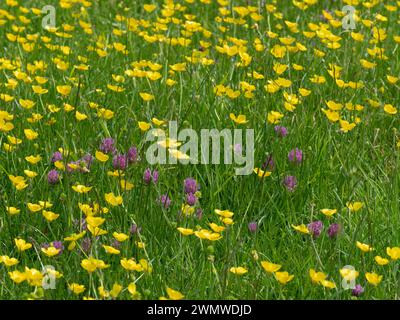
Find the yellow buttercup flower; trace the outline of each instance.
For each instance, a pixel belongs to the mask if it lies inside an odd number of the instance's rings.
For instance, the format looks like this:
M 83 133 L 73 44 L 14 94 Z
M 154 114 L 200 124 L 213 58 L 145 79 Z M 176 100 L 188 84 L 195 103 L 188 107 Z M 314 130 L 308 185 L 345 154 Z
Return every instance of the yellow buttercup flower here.
M 105 221 L 105 219 L 100 217 L 91 216 L 87 216 L 86 219 L 87 224 L 93 227 L 98 227 L 104 223 Z
M 78 111 L 75 112 L 75 117 L 78 121 L 82 121 L 88 118 L 88 116 L 86 114 L 82 113 L 81 113 Z
M 366 278 L 369 283 L 375 286 L 377 286 L 382 280 L 383 276 L 375 273 L 371 273 L 367 272 L 365 275 Z
M 3 255 L 5 256 L 0 256 L 0 263 L 4 263 L 5 266 L 10 267 L 15 265 L 19 263 L 19 260 L 15 258 L 11 258 L 7 255 Z
M 334 282 L 326 280 L 323 280 L 319 283 L 322 283 L 320 284 L 326 288 L 332 289 L 336 288 L 336 284 Z
M 30 170 L 24 170 L 24 174 L 30 178 L 33 178 L 37 176 L 39 174 L 35 172 Z
M 123 288 L 122 286 L 117 283 L 114 283 L 112 288 L 110 292 L 110 296 L 115 299 L 119 295 Z
M 309 275 L 313 283 L 320 283 L 326 279 L 327 277 L 327 275 L 326 274 L 322 272 L 318 272 L 313 269 L 310 269 L 309 271 Z
M 63 96 L 68 96 L 70 94 L 71 90 L 71 86 L 67 85 L 60 85 L 62 86 L 57 86 L 56 88 L 57 92 L 61 94 Z
M 347 202 L 346 205 L 349 209 L 352 212 L 356 212 L 360 210 L 363 206 L 363 203 L 361 202 Z
M 349 281 L 355 280 L 359 275 L 359 272 L 353 269 L 344 267 L 346 268 L 343 268 L 339 270 L 339 271 L 344 280 Z
M 121 196 L 115 196 L 114 193 L 109 193 L 105 194 L 105 200 L 110 204 L 113 206 L 118 206 L 122 204 L 123 202 L 123 200 Z
M 268 118 L 267 116 L 268 122 L 270 122 L 272 124 L 278 124 L 280 121 L 284 116 L 282 113 L 276 111 L 272 111 L 268 113 Z
M 268 261 L 261 261 L 261 265 L 266 272 L 271 273 L 277 272 L 282 267 L 281 265 L 272 263 Z
M 85 193 L 89 192 L 92 188 L 93 187 L 89 187 L 82 185 L 79 184 L 77 185 L 72 186 L 72 189 L 77 192 L 80 193 Z
M 140 122 L 139 120 L 138 125 L 140 129 L 140 130 L 145 131 L 149 130 L 151 126 L 150 123 L 145 122 L 141 121 Z
M 77 283 L 72 283 L 68 285 L 69 289 L 75 294 L 78 295 L 84 292 L 86 288 L 85 287 L 84 285 L 81 285 Z
M 370 245 L 362 243 L 358 241 L 357 240 L 356 244 L 359 249 L 364 252 L 369 252 L 374 250 Z
M 332 217 L 337 211 L 337 209 L 322 209 L 320 210 L 325 216 L 329 217 Z
M 55 246 L 51 246 L 47 248 L 41 248 L 41 250 L 46 256 L 51 257 L 55 256 L 59 254 L 61 250 L 54 247 Z
M 128 235 L 124 233 L 113 232 L 113 236 L 117 241 L 122 242 L 127 241 L 125 240 L 129 239 L 129 235 Z
M 25 157 L 25 160 L 32 164 L 36 164 L 37 163 L 41 160 L 42 160 L 42 157 L 38 155 L 36 156 L 31 156 Z
M 107 231 L 102 229 L 98 227 L 95 227 L 91 225 L 88 225 L 87 228 L 91 234 L 95 237 L 100 237 L 98 236 L 104 235 L 108 233 Z
M 55 220 L 59 217 L 59 214 L 57 214 L 51 211 L 44 210 L 43 209 L 42 214 L 45 218 L 47 221 L 51 222 Z
M 108 155 L 103 153 L 104 152 L 98 151 L 96 151 L 95 154 L 96 159 L 100 161 L 100 162 L 104 162 L 108 161 L 109 157 Z
M 14 241 L 16 246 L 19 252 L 20 251 L 24 251 L 30 249 L 32 246 L 32 244 L 27 242 L 23 239 L 19 238 L 15 238 Z
M 293 228 L 297 231 L 301 233 L 308 234 L 310 234 L 310 232 L 306 225 L 304 224 L 300 224 L 302 225 L 292 225 L 292 229 Z
M 170 298 L 168 299 L 175 300 L 182 300 L 184 297 L 184 295 L 178 291 L 170 288 L 168 286 L 166 289 L 168 297 Z
M 235 114 L 231 113 L 230 112 L 230 116 L 229 114 L 231 120 L 235 122 L 237 124 L 244 124 L 248 122 L 245 115 L 241 115 L 241 114 L 237 116 Z
M 284 285 L 291 281 L 294 277 L 294 275 L 290 275 L 287 271 L 282 272 L 278 271 L 279 272 L 275 272 L 275 277 L 277 280 L 279 282 Z
M 83 259 L 81 262 L 81 264 L 82 268 L 83 268 L 90 273 L 91 273 L 98 269 L 104 269 L 109 267 L 109 265 L 105 264 L 104 261 L 98 259 L 92 258 L 94 257 L 90 257 L 87 259 Z
M 156 5 L 152 4 L 144 4 L 143 7 L 146 12 L 151 12 L 155 10 L 157 8 Z
M 17 270 L 15 270 L 13 271 L 8 273 L 9 276 L 11 280 L 18 284 L 23 282 L 27 280 L 27 276 L 25 272 L 21 272 Z
M 128 259 L 124 258 L 120 260 L 120 263 L 123 268 L 129 271 L 136 271 L 140 272 L 144 270 L 142 265 L 139 263 L 138 263 L 133 259 Z
M 154 96 L 151 94 L 143 92 L 140 92 L 139 94 L 142 99 L 146 102 L 153 100 L 154 100 Z
M 226 229 L 226 227 L 224 226 L 220 226 L 214 223 L 209 223 L 210 228 L 215 232 L 218 233 L 220 233 Z
M 6 207 L 6 209 L 8 213 L 8 214 L 13 215 L 19 214 L 20 213 L 20 209 L 19 209 L 15 207 Z
M 119 93 L 126 91 L 124 90 L 126 89 L 120 86 L 108 84 L 107 87 L 109 89 L 112 91 Z
M 26 109 L 30 109 L 34 107 L 36 103 L 30 100 L 19 99 L 19 102 L 21 106 L 22 107 Z
M 27 205 L 28 209 L 32 212 L 37 212 L 43 209 L 43 207 L 39 204 L 28 203 Z
M 393 248 L 387 247 L 386 249 L 386 253 L 389 255 L 392 260 L 396 260 L 400 259 L 400 248 L 398 247 L 391 247 Z
M 121 189 L 125 191 L 129 191 L 133 189 L 134 188 L 134 184 L 129 182 L 130 181 L 127 181 L 123 179 L 121 179 L 120 182 Z
M 393 115 L 397 114 L 397 110 L 396 107 L 392 106 L 394 105 L 389 104 L 385 104 L 384 107 L 384 111 L 389 114 L 392 115 Z
M 194 233 L 193 229 L 184 228 L 182 227 L 178 227 L 177 229 L 181 234 L 185 236 L 190 235 L 192 235 Z
M 243 275 L 249 271 L 246 268 L 242 267 L 231 267 L 230 270 L 231 273 L 238 275 Z
M 108 254 L 113 254 L 117 255 L 120 254 L 120 250 L 117 249 L 111 246 L 103 245 L 103 247 Z
M 387 265 L 389 262 L 389 260 L 385 258 L 383 258 L 380 256 L 375 256 L 374 260 L 375 260 L 378 265 Z
M 263 170 L 259 168 L 255 168 L 254 167 L 253 172 L 257 174 L 258 177 L 263 178 L 270 176 L 273 173 L 270 171 Z
M 228 210 L 224 210 L 216 209 L 214 210 L 216 214 L 222 217 L 227 218 L 231 218 L 234 214 L 234 213 Z

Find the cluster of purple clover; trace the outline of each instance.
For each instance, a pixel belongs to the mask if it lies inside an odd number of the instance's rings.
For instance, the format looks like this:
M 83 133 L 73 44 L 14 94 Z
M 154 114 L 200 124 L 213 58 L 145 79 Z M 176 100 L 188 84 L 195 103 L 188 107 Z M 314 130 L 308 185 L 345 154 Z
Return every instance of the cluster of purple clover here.
M 187 205 L 191 206 L 195 206 L 199 204 L 199 202 L 196 193 L 200 190 L 200 186 L 197 181 L 193 178 L 189 177 L 184 180 L 184 185 L 185 201 Z M 203 210 L 199 207 L 197 208 L 196 209 L 196 218 L 201 219 L 203 214 Z
M 288 153 L 288 158 L 289 162 L 297 164 L 300 164 L 303 160 L 303 154 L 302 150 L 296 148 L 292 150 Z
M 136 163 L 138 160 L 138 149 L 134 146 L 130 147 L 126 153 L 119 153 L 115 146 L 115 140 L 110 138 L 103 139 L 99 149 L 104 153 L 113 155 L 113 168 L 116 170 L 125 170 L 129 164 Z
M 300 165 L 303 161 L 303 152 L 300 148 L 296 148 L 291 150 L 288 154 L 288 161 L 296 165 Z M 297 179 L 294 175 L 289 175 L 283 178 L 283 184 L 288 192 L 294 192 L 297 186 Z M 288 132 L 287 128 L 283 126 L 278 125 L 274 127 L 275 134 L 280 138 L 283 138 L 287 136 Z M 275 165 L 272 155 L 269 155 L 263 164 L 262 167 L 263 170 L 273 170 Z
M 150 185 L 152 181 L 155 184 L 157 184 L 159 177 L 159 173 L 157 170 L 153 170 L 153 172 L 150 168 L 146 168 L 143 175 L 143 180 L 145 184 L 146 185 Z M 167 209 L 169 208 L 171 204 L 171 200 L 168 195 L 169 194 L 162 194 L 157 200 L 157 201 L 163 208 Z
M 303 154 L 302 150 L 301 150 L 297 148 L 291 150 L 288 154 L 288 159 L 290 163 L 293 163 L 297 165 L 301 164 L 303 160 Z M 297 178 L 294 176 L 290 175 L 285 177 L 283 183 L 286 188 L 289 192 L 293 192 L 296 189 L 297 185 Z
M 308 224 L 307 228 L 314 238 L 318 238 L 321 234 L 324 228 L 323 222 L 318 220 L 319 221 L 314 221 Z M 328 228 L 327 233 L 330 238 L 334 238 L 338 235 L 341 230 L 341 226 L 336 223 L 332 223 Z
M 60 180 L 60 173 L 55 169 L 53 169 L 49 171 L 47 177 L 48 182 L 50 185 L 54 185 L 58 183 Z M 51 158 L 51 162 L 54 163 L 58 161 L 62 161 L 63 157 L 61 152 L 57 151 L 55 152 L 54 152 Z
M 156 170 L 151 171 L 151 169 L 150 168 L 146 168 L 143 175 L 143 180 L 146 185 L 148 185 L 152 182 L 155 184 L 157 184 L 159 177 L 159 172 Z
M 168 195 L 169 194 L 164 194 L 159 197 L 158 202 L 163 208 L 167 209 L 169 208 L 171 204 L 171 200 Z
M 188 178 L 184 180 L 184 188 L 186 200 L 186 202 L 189 206 L 193 206 L 196 204 L 197 200 L 197 198 L 195 194 L 199 189 L 199 187 L 196 180 L 192 178 Z
M 106 138 L 102 140 L 102 141 L 99 149 L 104 153 L 113 155 L 113 165 L 114 169 L 119 170 L 125 170 L 129 165 L 138 161 L 138 152 L 135 146 L 130 147 L 125 154 L 118 153 L 115 144 L 114 139 L 110 138 Z M 76 161 L 69 162 L 66 166 L 66 171 L 69 173 L 75 171 L 71 165 L 78 166 L 78 172 L 89 172 L 91 166 L 95 158 L 90 154 L 86 154 L 80 159 Z M 47 178 L 49 184 L 53 185 L 57 184 L 60 180 L 60 174 L 55 168 L 49 171 Z M 63 160 L 63 156 L 61 152 L 57 151 L 52 154 L 51 161 L 52 163 Z
M 72 167 L 71 165 L 75 165 L 79 167 L 78 168 L 77 170 L 84 173 L 89 172 L 91 164 L 93 163 L 94 158 L 91 154 L 87 154 L 80 159 L 76 161 L 73 161 L 67 164 L 66 167 L 67 172 L 70 173 L 74 171 L 75 171 Z

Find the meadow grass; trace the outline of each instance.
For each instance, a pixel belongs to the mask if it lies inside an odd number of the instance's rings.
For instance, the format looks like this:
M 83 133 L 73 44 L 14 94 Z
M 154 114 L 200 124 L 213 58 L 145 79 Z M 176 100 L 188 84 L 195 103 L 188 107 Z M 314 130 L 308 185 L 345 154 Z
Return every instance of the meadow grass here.
M 2 0 L 0 4 L 0 145 L 1 192 L 0 235 L 0 299 L 82 299 L 157 299 L 161 297 L 195 299 L 351 299 L 353 290 L 343 288 L 340 270 L 349 264 L 359 272 L 355 282 L 365 289 L 359 299 L 398 299 L 400 291 L 398 261 L 400 257 L 399 208 L 400 177 L 399 172 L 399 83 L 400 3 L 395 1 L 293 1 L 228 1 L 220 0 L 154 1 Z M 255 129 L 255 167 L 259 168 L 271 157 L 274 163 L 270 176 L 261 178 L 256 174 L 236 177 L 233 165 L 148 165 L 145 155 L 148 144 L 144 140 L 147 128 L 168 128 L 151 121 L 154 117 L 165 122 L 178 120 L 179 128 Z M 132 145 L 137 147 L 139 157 L 123 170 L 124 177 L 113 176 L 113 153 L 105 163 L 95 156 L 105 138 L 113 138 L 118 152 L 125 153 Z M 83 219 L 91 214 L 80 209 L 79 203 L 109 208 L 109 213 L 94 212 L 106 220 L 98 227 L 108 232 L 96 238 L 97 229 L 87 230 Z M 225 227 L 217 241 L 182 234 L 176 229 L 209 230 L 212 222 Z M 57 279 L 55 289 L 41 290 L 43 265 L 52 265 L 62 276 Z M 194 178 L 200 187 L 196 204 L 182 209 L 186 202 L 184 180 Z M 341 8 L 347 4 L 357 9 L 356 30 L 343 30 Z M 46 14 L 37 12 L 47 4 L 56 8 L 56 28 L 42 28 L 42 20 Z M 320 236 L 309 227 L 299 233 L 292 227 L 321 220 L 324 226 Z M 43 245 L 61 240 L 64 248 L 51 257 L 42 251 Z M 159 172 L 158 182 L 146 183 L 143 177 L 148 167 Z M 290 162 L 287 154 L 296 147 L 303 151 L 300 163 Z M 49 200 L 54 206 L 31 212 L 27 205 Z M 233 221 L 221 221 L 214 209 L 233 211 Z M 282 268 L 274 273 L 264 270 L 262 260 L 279 264 Z M 275 92 L 263 87 L 279 78 L 290 80 L 291 84 L 279 83 Z M 86 231 L 73 250 L 65 238 Z M 120 264 L 123 258 L 133 258 L 136 271 L 128 271 Z M 296 176 L 297 184 L 292 192 L 283 183 L 286 176 Z M 40 85 L 37 76 L 48 79 L 41 85 L 48 93 L 36 94 L 31 86 Z M 335 223 L 340 224 L 340 232 L 331 238 L 327 233 L 328 226 Z M 329 283 L 320 278 L 312 282 L 310 268 L 324 273 Z M 285 284 L 280 282 L 277 273 L 284 271 L 295 277 Z M 22 252 L 15 243 L 17 237 L 33 245 Z M 161 205 L 158 198 L 166 193 L 172 202 L 167 209 Z M 68 166 L 88 154 L 93 156 L 92 162 Z M 48 173 L 55 168 L 60 176 L 55 183 L 49 183 Z M 128 234 L 129 240 L 116 243 L 113 232 Z M 60 215 L 51 223 L 43 215 L 43 209 Z M 84 260 L 93 257 L 110 266 L 103 269 L 98 261 L 89 261 L 87 269 L 82 266 Z M 78 185 L 93 187 L 86 193 L 75 192 L 71 187 Z M 55 164 L 50 159 L 60 147 L 63 159 Z M 122 197 L 122 203 L 105 200 L 105 193 Z M 276 125 L 287 127 L 288 134 L 282 138 L 275 130 Z M 231 120 L 230 114 L 246 116 L 246 124 Z M 326 208 L 338 210 L 330 219 L 320 212 Z M 121 178 L 135 185 L 130 191 L 121 187 Z M 117 247 L 119 254 L 108 254 L 102 245 Z M 267 119 L 272 110 L 284 116 L 279 120 Z M 242 275 L 232 272 L 231 267 L 244 267 L 247 272 Z M 40 154 L 41 160 L 34 164 L 24 158 Z M 36 103 L 32 108 L 23 107 L 20 98 Z M 61 93 L 56 86 L 69 85 L 72 92 Z M 352 211 L 349 207 L 354 202 L 362 203 L 361 209 Z M 382 266 L 374 259 L 378 255 L 389 261 Z M 295 95 L 299 102 L 291 103 L 284 93 Z M 84 286 L 84 292 L 74 292 L 73 283 Z M 273 70 L 277 64 L 288 66 L 282 73 Z M 153 99 L 146 102 L 139 93 L 149 93 Z M 255 233 L 248 230 L 251 222 L 258 223 Z M 315 75 L 324 77 L 325 82 L 311 81 Z M 38 137 L 24 133 L 24 129 L 33 129 Z M 19 260 L 7 265 L 5 256 Z M 241 94 L 230 97 L 228 87 Z M 251 90 L 244 89 L 243 81 L 255 87 Z M 131 63 L 147 60 L 147 67 Z M 300 87 L 311 91 L 309 95 L 299 92 Z M 25 169 L 38 174 L 31 179 Z M 331 110 L 331 119 L 320 109 Z M 340 103 L 339 108 L 326 103 L 330 101 Z M 141 231 L 130 232 L 134 223 Z M 274 48 L 283 51 L 283 57 L 275 53 Z M 113 113 L 107 118 L 101 108 Z M 215 89 L 223 84 L 221 96 Z M 9 207 L 21 210 L 13 215 Z M 256 80 L 253 71 L 264 77 Z M 354 89 L 350 81 L 359 84 Z M 368 246 L 356 246 L 357 241 Z

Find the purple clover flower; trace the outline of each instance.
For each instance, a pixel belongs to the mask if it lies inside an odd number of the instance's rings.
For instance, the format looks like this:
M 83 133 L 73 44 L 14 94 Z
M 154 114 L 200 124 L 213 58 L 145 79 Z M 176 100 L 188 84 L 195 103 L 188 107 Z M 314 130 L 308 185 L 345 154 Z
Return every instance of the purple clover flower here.
M 189 206 L 191 206 L 195 205 L 197 201 L 197 197 L 193 194 L 192 193 L 188 193 L 186 196 L 186 201 Z
M 147 169 L 145 169 L 143 177 L 144 183 L 148 185 L 149 184 L 150 184 L 152 178 L 151 171 L 148 167 Z
M 166 209 L 168 209 L 169 208 L 171 203 L 171 199 L 169 198 L 167 194 L 164 194 L 163 196 L 162 194 L 158 200 L 159 203 Z
M 330 225 L 327 231 L 329 237 L 332 238 L 336 237 L 340 231 L 341 230 L 341 226 L 339 225 L 340 224 L 334 223 Z
M 104 152 L 105 153 L 113 153 L 115 152 L 114 139 L 110 138 L 106 138 L 104 139 L 103 139 L 101 144 L 100 147 L 100 151 Z
M 52 156 L 51 161 L 53 163 L 57 161 L 61 161 L 63 158 L 62 153 L 58 151 L 54 152 Z
M 114 169 L 118 170 L 116 169 L 122 170 L 126 169 L 127 165 L 127 157 L 124 155 L 119 154 L 115 156 L 114 155 L 113 161 L 113 165 Z
M 137 146 L 133 146 L 131 147 L 130 147 L 127 154 L 127 158 L 129 163 L 133 163 L 137 162 L 138 158 L 138 151 L 136 147 Z
M 291 162 L 295 162 L 293 163 L 300 164 L 302 162 L 303 158 L 303 154 L 302 150 L 296 148 L 292 150 L 288 153 L 288 160 Z
M 295 176 L 288 176 L 284 178 L 284 182 L 283 183 L 288 191 L 291 192 L 293 192 L 297 186 L 297 180 Z
M 88 253 L 90 250 L 92 243 L 91 239 L 88 237 L 87 237 L 83 239 L 81 245 L 82 248 L 85 253 Z
M 194 194 L 198 191 L 199 187 L 195 179 L 191 178 L 188 178 L 184 180 L 184 185 L 185 193 L 190 194 Z
M 248 224 L 248 228 L 251 233 L 255 233 L 257 231 L 258 225 L 256 221 L 253 221 Z
M 197 219 L 201 220 L 203 215 L 203 210 L 201 208 L 197 208 L 196 211 L 195 215 L 196 214 Z
M 267 156 L 267 157 L 265 161 L 262 165 L 262 169 L 265 170 L 267 169 L 272 171 L 274 169 L 275 165 L 275 163 L 272 157 L 272 155 L 271 155 Z
M 284 137 L 287 136 L 288 132 L 287 128 L 286 127 L 277 125 L 277 126 L 274 127 L 274 130 L 276 134 L 280 137 Z
M 49 184 L 53 185 L 58 183 L 59 181 L 59 174 L 57 170 L 53 169 L 49 171 L 47 178 Z
M 153 170 L 152 177 L 154 185 L 155 184 L 158 182 L 159 176 L 159 172 L 157 170 Z
M 352 295 L 356 297 L 359 297 L 364 292 L 364 288 L 359 284 L 357 284 L 352 291 Z
M 52 244 L 54 248 L 55 246 L 55 248 L 60 250 L 59 254 L 57 255 L 61 255 L 62 251 L 63 253 L 64 248 L 63 243 L 60 241 L 53 241 Z
M 141 231 L 141 227 L 137 226 L 136 224 L 132 224 L 129 231 L 130 231 L 131 234 L 135 234 L 140 232 Z
M 319 237 L 323 228 L 323 224 L 322 221 L 315 221 L 308 224 L 307 227 L 310 232 L 314 237 L 315 238 Z
M 83 166 L 89 169 L 94 160 L 94 158 L 91 154 L 87 154 L 84 156 L 79 160 L 80 164 L 83 164 Z
M 159 174 L 157 170 L 154 170 L 152 173 L 150 169 L 150 168 L 145 169 L 143 179 L 143 180 L 146 185 L 149 185 L 152 180 L 155 185 L 158 182 Z
M 111 244 L 111 245 L 113 248 L 118 249 L 120 248 L 121 244 L 118 240 L 114 239 L 113 240 Z

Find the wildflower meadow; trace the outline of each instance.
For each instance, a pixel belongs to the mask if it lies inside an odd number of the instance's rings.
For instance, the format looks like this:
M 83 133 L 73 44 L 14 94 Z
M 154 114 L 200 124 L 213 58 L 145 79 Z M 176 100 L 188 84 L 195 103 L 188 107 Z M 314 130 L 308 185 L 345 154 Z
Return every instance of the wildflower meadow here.
M 273 299 L 400 299 L 400 117 L 400 0 L 11 0 L 0 1 L 0 299 L 88 300 Z

